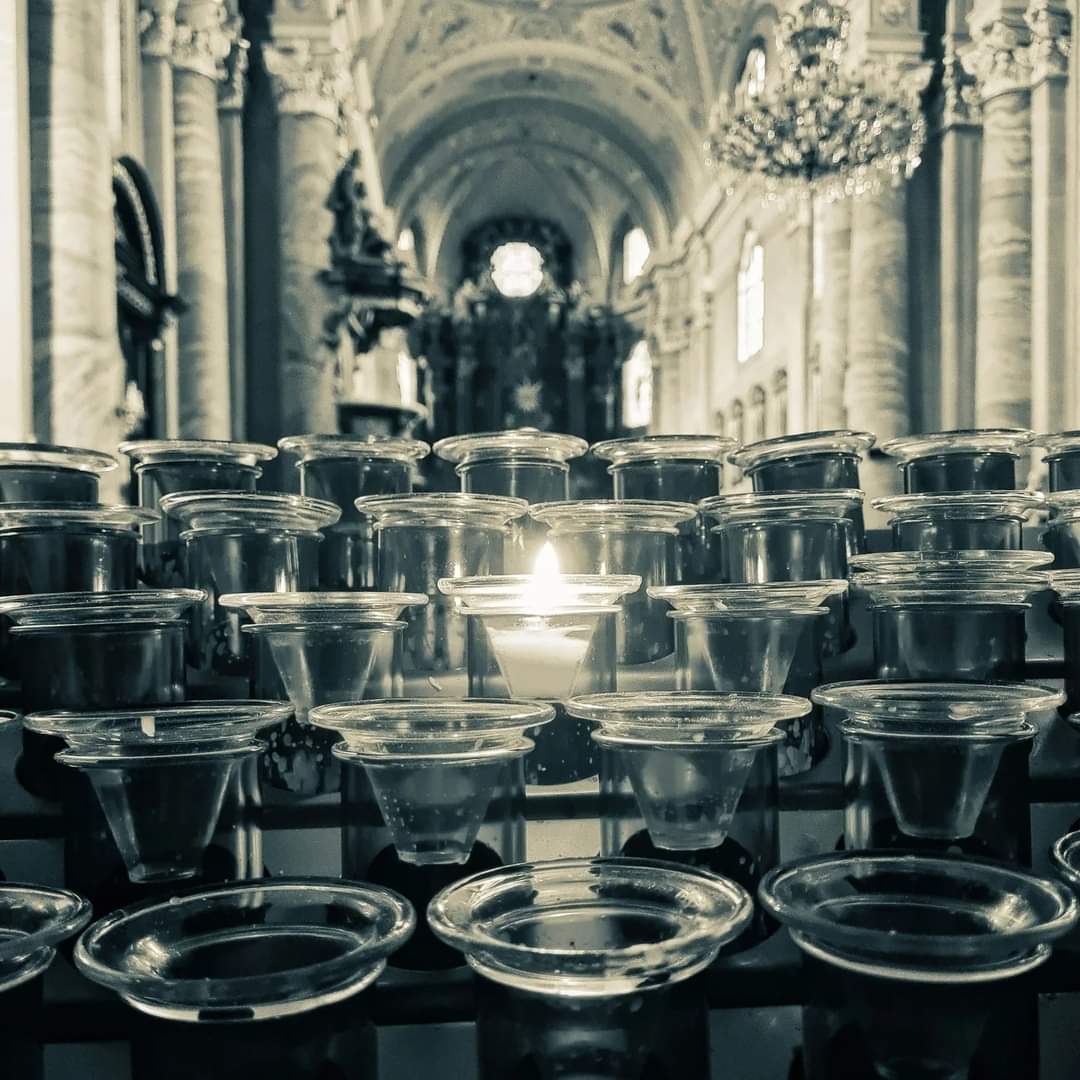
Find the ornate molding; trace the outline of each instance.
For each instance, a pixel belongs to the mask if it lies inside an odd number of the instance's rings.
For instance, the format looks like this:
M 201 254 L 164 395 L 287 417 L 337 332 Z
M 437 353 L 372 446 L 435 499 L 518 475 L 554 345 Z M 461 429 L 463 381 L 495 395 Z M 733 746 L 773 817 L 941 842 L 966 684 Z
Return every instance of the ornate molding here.
M 151 57 L 161 59 L 171 59 L 173 51 L 176 29 L 175 14 L 178 0 L 140 0 L 137 17 L 141 54 L 145 57 Z
M 225 74 L 218 88 L 218 108 L 223 111 L 242 111 L 246 88 L 246 77 L 249 65 L 249 53 L 250 42 L 239 35 L 233 43 L 225 63 Z
M 979 93 L 983 102 L 1003 94 L 1029 90 L 1031 80 L 1030 33 L 1024 17 L 1020 11 L 997 12 L 994 17 L 981 22 L 972 21 L 971 29 L 973 42 L 961 52 L 961 59 L 966 70 L 978 80 Z
M 965 67 L 953 36 L 946 36 L 943 64 L 941 129 L 946 130 L 957 127 L 974 127 L 981 124 L 981 101 L 977 81 Z
M 172 55 L 174 69 L 190 71 L 215 80 L 224 79 L 228 73 L 226 64 L 235 43 L 241 39 L 241 18 L 229 15 L 224 6 L 214 7 L 214 14 L 208 22 L 195 23 L 186 21 L 182 10 L 176 24 Z
M 347 54 L 340 50 L 319 51 L 313 48 L 311 39 L 297 38 L 264 45 L 261 49 L 264 67 L 271 78 L 279 112 L 287 114 L 310 114 L 322 117 L 340 125 L 343 114 L 352 108 L 353 89 Z
M 1066 5 L 1048 0 L 1032 0 L 1024 16 L 1025 21 L 1031 32 L 1032 38 L 1030 47 L 1031 75 L 1033 86 L 1049 78 L 1068 78 L 1071 47 L 1071 15 Z

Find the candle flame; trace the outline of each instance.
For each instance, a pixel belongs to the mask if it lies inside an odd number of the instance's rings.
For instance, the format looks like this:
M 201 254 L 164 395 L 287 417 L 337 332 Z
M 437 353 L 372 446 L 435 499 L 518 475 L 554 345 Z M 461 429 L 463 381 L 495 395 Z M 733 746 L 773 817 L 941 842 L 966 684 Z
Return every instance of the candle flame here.
M 547 541 L 538 553 L 531 576 L 523 597 L 526 605 L 529 609 L 543 612 L 571 604 L 574 598 L 561 573 L 557 553 L 551 543 Z

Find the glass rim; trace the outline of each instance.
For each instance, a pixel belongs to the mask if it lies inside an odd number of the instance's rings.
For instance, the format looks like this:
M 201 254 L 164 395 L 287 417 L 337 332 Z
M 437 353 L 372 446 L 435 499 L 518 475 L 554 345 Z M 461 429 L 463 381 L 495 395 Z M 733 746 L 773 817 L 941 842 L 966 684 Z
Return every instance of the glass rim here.
M 758 887 L 758 898 L 765 910 L 792 931 L 803 934 L 829 952 L 834 948 L 856 950 L 858 954 L 887 960 L 894 956 L 922 956 L 928 960 L 967 957 L 971 968 L 984 967 L 976 958 L 985 957 L 990 966 L 1061 936 L 1077 922 L 1078 901 L 1064 885 L 1004 863 L 986 859 L 870 850 L 864 852 L 820 853 L 795 859 L 766 871 Z M 1035 923 L 1017 928 L 1006 927 L 991 933 L 922 933 L 845 925 L 819 915 L 805 898 L 790 894 L 791 885 L 801 879 L 810 886 L 828 881 L 829 872 L 845 877 L 858 867 L 889 873 L 893 879 L 902 874 L 933 873 L 944 879 L 994 881 L 1003 893 L 1017 895 L 1021 885 L 1047 902 L 1052 911 Z M 993 957 L 985 955 L 987 945 L 993 946 Z M 900 965 L 909 969 L 917 965 L 907 962 Z
M 372 734 L 389 739 L 469 737 L 476 734 L 520 731 L 549 722 L 555 717 L 555 709 L 546 703 L 521 699 L 467 698 L 448 699 L 428 698 L 376 698 L 320 705 L 310 710 L 309 719 L 313 725 L 340 732 L 346 739 L 349 734 Z
M 148 1012 L 197 1011 L 200 1018 L 218 1009 L 227 1017 L 239 1008 L 256 1014 L 242 1019 L 259 1019 L 299 1012 L 340 1000 L 364 988 L 382 971 L 386 957 L 405 943 L 415 929 L 416 915 L 413 906 L 396 892 L 378 885 L 329 878 L 289 876 L 230 883 L 132 905 L 104 916 L 83 933 L 75 947 L 74 962 L 82 975 L 121 994 L 132 1004 Z M 273 973 L 224 977 L 171 979 L 167 976 L 127 969 L 108 963 L 102 953 L 113 933 L 121 935 L 144 920 L 159 936 L 164 925 L 175 924 L 181 930 L 190 916 L 216 904 L 224 908 L 249 906 L 262 893 L 302 897 L 325 896 L 328 900 L 352 901 L 356 914 L 369 920 L 370 930 L 363 935 L 356 929 L 351 934 L 353 945 L 347 952 Z
M 468 465 L 480 460 L 487 461 L 501 457 L 535 456 L 562 465 L 585 454 L 589 447 L 588 441 L 576 436 L 526 427 L 522 428 L 453 436 L 438 440 L 431 449 L 441 459 L 457 465 Z
M 1065 454 L 1080 450 L 1080 430 L 1070 430 L 1054 433 L 1048 433 L 1038 434 L 1032 441 L 1032 445 L 1044 448 L 1047 452 L 1042 461 L 1049 462 Z
M 276 492 L 247 492 L 207 490 L 175 493 L 162 496 L 159 503 L 163 512 L 176 519 L 194 533 L 231 527 L 224 519 L 233 518 L 248 524 L 246 519 L 277 518 L 285 529 L 290 527 L 307 532 L 314 532 L 336 523 L 341 518 L 341 510 L 336 504 L 307 496 Z
M 1060 602 L 1064 605 L 1068 605 L 1080 602 L 1080 569 L 1075 568 L 1071 569 L 1049 570 L 1050 585 L 1057 595 Z
M 720 948 L 743 931 L 753 916 L 753 902 L 748 892 L 734 881 L 698 868 L 651 860 L 619 857 L 561 859 L 504 866 L 474 874 L 442 889 L 428 907 L 429 926 L 441 940 L 464 953 L 470 967 L 496 982 L 541 990 L 557 983 L 557 989 L 547 991 L 576 997 L 607 996 L 667 985 L 691 977 L 712 962 Z M 676 931 L 659 941 L 611 947 L 574 948 L 519 944 L 497 934 L 488 920 L 478 917 L 477 911 L 503 897 L 517 902 L 510 911 L 531 907 L 534 919 L 546 911 L 537 901 L 551 888 L 566 905 L 565 888 L 582 890 L 584 907 L 603 902 L 605 909 L 621 904 L 640 915 L 642 906 L 628 893 L 635 887 L 659 918 L 678 920 Z M 591 892 L 593 886 L 612 888 L 612 896 Z
M 0 442 L 0 468 L 8 466 L 40 466 L 60 468 L 99 475 L 116 469 L 120 463 L 113 455 L 92 449 L 45 443 Z
M 278 452 L 275 447 L 259 443 L 204 439 L 149 439 L 125 441 L 119 445 L 118 451 L 132 459 L 133 467 L 139 469 L 159 464 L 166 464 L 178 461 L 203 460 L 249 466 L 272 460 L 277 457 Z
M 331 592 L 297 591 L 293 592 L 268 592 L 226 593 L 218 597 L 218 605 L 227 610 L 267 611 L 278 612 L 321 610 L 374 612 L 384 609 L 426 606 L 430 599 L 425 594 L 411 593 L 361 591 L 351 592 L 337 591 Z
M 464 609 L 477 607 L 472 601 L 497 601 L 503 598 L 518 599 L 536 580 L 533 574 L 502 574 L 439 579 L 438 588 L 440 593 L 460 601 Z M 559 585 L 576 594 L 577 600 L 574 606 L 612 606 L 623 596 L 637 591 L 642 585 L 641 575 L 609 575 L 559 572 Z M 493 608 L 490 604 L 482 604 L 485 610 Z M 594 597 L 605 602 L 590 602 Z
M 625 530 L 638 530 L 677 534 L 678 526 L 696 518 L 698 509 L 691 503 L 638 499 L 591 499 L 533 504 L 529 509 L 530 518 L 550 526 L 553 535 L 593 530 L 599 527 L 612 527 Z
M 848 563 L 850 569 L 856 572 L 853 584 L 857 584 L 864 573 L 887 575 L 914 574 L 928 572 L 949 572 L 970 571 L 989 574 L 1023 575 L 1051 565 L 1054 557 L 1048 552 L 987 549 L 958 549 L 937 551 L 907 551 L 857 554 L 849 556 Z
M 43 946 L 26 957 L 18 960 L 0 961 L 0 993 L 15 989 L 47 971 L 55 958 L 56 952 L 55 947 Z
M 852 512 L 862 507 L 865 495 L 860 489 L 833 489 L 829 490 L 796 490 L 777 492 L 742 492 L 711 496 L 697 504 L 700 511 L 722 522 L 761 515 L 778 514 L 785 516 L 809 518 L 820 517 L 842 521 Z
M 1072 830 L 1055 840 L 1050 850 L 1051 861 L 1055 869 L 1072 887 L 1075 892 L 1080 896 L 1080 830 Z
M 1050 493 L 1047 497 L 1047 506 L 1055 512 L 1064 515 L 1070 514 L 1080 508 L 1080 489 L 1070 489 Z
M 917 434 L 890 439 L 879 445 L 878 449 L 886 455 L 897 459 L 900 465 L 935 457 L 959 454 L 1006 454 L 1018 458 L 1025 448 L 1035 440 L 1037 434 L 1030 429 L 1006 427 L 990 428 L 956 429 L 947 431 Z
M 810 697 L 814 703 L 842 711 L 849 716 L 861 716 L 894 722 L 921 721 L 931 718 L 952 721 L 1002 720 L 1007 717 L 1027 718 L 1029 714 L 1053 709 L 1064 701 L 1063 691 L 1032 683 L 1010 682 L 943 682 L 908 680 L 850 680 L 823 684 L 811 690 Z
M 32 501 L 0 503 L 0 532 L 40 527 L 51 523 L 61 528 L 79 525 L 101 528 L 131 530 L 161 521 L 163 515 L 156 509 L 118 505 L 65 502 Z
M 0 901 L 6 899 L 22 910 L 44 908 L 44 920 L 38 929 L 11 937 L 0 936 L 0 963 L 5 964 L 27 960 L 42 949 L 52 950 L 58 944 L 82 930 L 91 920 L 93 913 L 90 901 L 70 890 L 51 886 L 5 881 L 0 883 Z M 0 903 L 0 919 L 4 906 Z
M 1035 510 L 1043 509 L 1047 504 L 1046 497 L 1041 493 L 1023 490 L 986 490 L 982 491 L 932 492 L 894 495 L 874 499 L 871 503 L 873 508 L 888 514 L 898 520 L 910 517 L 936 516 L 947 517 L 1014 517 L 1025 519 Z
M 1038 730 L 1029 720 L 1012 717 L 999 719 L 967 720 L 955 717 L 922 723 L 916 720 L 884 718 L 876 720 L 856 715 L 845 718 L 839 725 L 840 733 L 852 741 L 869 741 L 901 742 L 906 740 L 921 741 L 928 740 L 939 743 L 1010 743 L 1034 739 Z
M 731 724 L 706 728 L 673 726 L 669 728 L 649 727 L 632 724 L 605 724 L 591 731 L 591 739 L 598 745 L 620 751 L 635 752 L 653 750 L 674 750 L 693 753 L 708 753 L 726 750 L 746 751 L 764 749 L 785 742 L 787 737 L 784 731 L 762 724 Z
M 724 613 L 757 614 L 763 610 L 770 613 L 787 610 L 803 612 L 812 610 L 816 612 L 831 597 L 845 595 L 848 591 L 848 581 L 840 579 L 823 579 L 815 581 L 748 583 L 715 583 L 651 586 L 646 587 L 647 595 L 653 599 L 666 601 L 674 608 L 670 615 Z
M 406 628 L 409 624 L 405 621 L 373 616 L 367 618 L 357 619 L 298 622 L 268 622 L 247 624 L 241 627 L 241 632 L 257 637 L 272 637 L 276 634 L 293 633 L 317 633 L 351 631 L 366 631 L 373 634 L 382 633 L 395 633 Z
M 759 467 L 780 461 L 811 456 L 838 455 L 859 457 L 873 446 L 877 437 L 869 432 L 846 429 L 835 429 L 781 436 L 757 441 L 737 449 L 727 457 L 728 462 L 745 471 L 750 472 Z
M 512 521 L 525 515 L 530 506 L 526 500 L 513 497 L 461 492 L 441 492 L 437 493 L 408 493 L 363 496 L 353 501 L 357 511 L 375 516 L 377 528 L 397 527 L 417 524 L 428 525 L 470 525 L 504 529 Z
M 813 707 L 808 699 L 791 695 L 760 692 L 706 691 L 618 691 L 571 696 L 564 704 L 568 715 L 604 725 L 632 725 L 643 729 L 652 726 L 671 729 L 678 726 L 706 728 L 730 726 L 733 718 L 745 718 L 747 723 L 767 719 L 773 724 L 802 717 L 810 713 Z
M 85 616 L 126 621 L 152 621 L 152 612 L 170 613 L 166 621 L 178 620 L 189 607 L 208 599 L 205 589 L 177 589 L 152 589 L 120 590 L 105 592 L 78 591 L 20 595 L 0 597 L 0 613 L 8 615 L 20 625 L 52 625 L 58 617 Z
M 611 462 L 607 472 L 612 473 L 624 465 L 657 461 L 709 462 L 722 466 L 726 455 L 738 446 L 737 440 L 726 436 L 703 434 L 661 434 L 657 435 L 633 436 L 603 440 L 592 445 L 590 450 L 593 457 Z
M 324 433 L 311 433 L 283 437 L 277 441 L 277 450 L 299 457 L 299 464 L 317 460 L 340 458 L 349 458 L 396 461 L 405 464 L 415 463 L 427 457 L 431 450 L 430 445 L 424 441 L 394 436 L 372 436 L 367 438 L 355 435 Z

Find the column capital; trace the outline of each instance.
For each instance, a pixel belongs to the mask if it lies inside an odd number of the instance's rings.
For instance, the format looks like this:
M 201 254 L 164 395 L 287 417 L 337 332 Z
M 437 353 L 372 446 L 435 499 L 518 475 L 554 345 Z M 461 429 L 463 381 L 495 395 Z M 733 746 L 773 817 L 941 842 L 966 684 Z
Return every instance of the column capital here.
M 241 37 L 241 18 L 230 15 L 224 5 L 213 0 L 184 0 L 178 5 L 172 55 L 173 68 L 194 72 L 215 80 L 223 79 L 227 76 L 226 62 L 234 45 Z
M 973 42 L 962 50 L 961 59 L 966 70 L 978 80 L 979 91 L 983 102 L 1003 94 L 1028 90 L 1031 82 L 1030 32 L 1023 9 L 997 0 L 977 6 L 968 17 Z
M 263 63 L 272 81 L 279 112 L 287 114 L 313 114 L 339 124 L 343 112 L 350 109 L 353 92 L 347 54 L 335 48 L 320 48 L 310 38 L 298 37 L 263 45 L 262 50 Z
M 218 87 L 218 106 L 220 111 L 241 111 L 243 107 L 246 87 L 246 77 L 249 65 L 249 52 L 250 44 L 245 38 L 238 36 L 232 43 L 229 53 L 224 62 L 225 73 Z
M 981 123 L 981 100 L 977 80 L 965 66 L 960 49 L 954 36 L 946 36 L 943 61 L 941 130 L 947 130 L 959 127 L 978 127 Z
M 176 30 L 176 10 L 178 0 L 140 0 L 137 17 L 141 52 L 143 56 L 171 60 Z
M 1031 0 L 1024 17 L 1031 32 L 1030 54 L 1032 73 L 1032 84 L 1036 85 L 1048 79 L 1057 78 L 1064 79 L 1068 77 L 1071 48 L 1071 14 L 1066 4 L 1052 0 Z

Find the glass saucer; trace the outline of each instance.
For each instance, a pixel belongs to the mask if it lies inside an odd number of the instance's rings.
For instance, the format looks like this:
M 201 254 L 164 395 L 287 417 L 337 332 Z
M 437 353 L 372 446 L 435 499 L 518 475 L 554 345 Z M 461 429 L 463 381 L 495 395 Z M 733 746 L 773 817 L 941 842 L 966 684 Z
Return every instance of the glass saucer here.
M 355 500 L 355 509 L 376 517 L 379 527 L 407 526 L 440 526 L 469 525 L 480 527 L 503 528 L 527 512 L 529 505 L 524 499 L 502 496 L 455 492 L 435 493 L 407 493 L 365 496 Z
M 341 509 L 334 504 L 326 501 L 293 494 L 240 492 L 230 491 L 179 492 L 162 496 L 160 506 L 164 513 L 178 520 L 184 528 L 195 531 L 236 528 L 251 529 L 258 528 L 290 530 L 300 532 L 314 532 L 336 523 L 341 516 Z
M 205 600 L 206 592 L 198 589 L 147 589 L 106 592 L 65 592 L 0 598 L 0 612 L 9 616 L 20 626 L 57 626 L 96 623 L 141 622 L 150 623 L 180 620 L 191 606 Z
M 811 456 L 833 454 L 860 456 L 874 445 L 877 436 L 870 433 L 848 430 L 829 430 L 782 436 L 755 442 L 739 448 L 728 456 L 728 462 L 745 471 L 751 471 L 763 465 L 786 460 Z
M 366 438 L 344 434 L 307 434 L 285 437 L 278 441 L 278 449 L 297 457 L 301 463 L 332 458 L 363 458 L 375 460 L 388 460 L 409 464 L 422 460 L 430 453 L 431 447 L 424 441 L 394 437 L 370 437 Z
M 640 530 L 666 532 L 677 536 L 678 526 L 695 519 L 697 512 L 693 504 L 655 500 L 635 499 L 619 500 L 611 499 L 542 503 L 533 505 L 528 512 L 532 518 L 549 526 L 553 536 L 568 533 L 603 531 L 627 531 Z
M 676 612 L 704 613 L 730 611 L 754 615 L 764 612 L 816 610 L 831 597 L 844 595 L 848 589 L 847 580 L 834 580 L 757 583 L 715 583 L 648 587 L 647 592 L 650 597 L 668 602 Z
M 269 445 L 221 440 L 181 439 L 127 441 L 119 444 L 118 451 L 132 459 L 136 468 L 146 465 L 196 460 L 234 463 L 240 465 L 252 466 L 277 458 L 277 450 Z
M 511 460 L 523 458 L 563 463 L 582 456 L 589 448 L 588 443 L 579 437 L 527 428 L 479 433 L 445 438 L 437 442 L 433 448 L 435 455 L 454 464 L 470 464 L 484 460 Z
M 327 622 L 346 622 L 354 620 L 386 619 L 391 621 L 399 619 L 406 608 L 425 606 L 428 602 L 428 596 L 418 593 L 370 592 L 285 592 L 231 593 L 220 596 L 217 603 L 226 610 L 244 610 L 256 624 Z
M 51 950 L 58 944 L 82 929 L 91 919 L 91 903 L 71 891 L 43 886 L 0 881 L 0 966 L 24 962 L 43 949 Z
M 1051 565 L 1054 556 L 1048 552 L 1028 551 L 967 549 L 952 551 L 906 551 L 852 555 L 849 560 L 850 569 L 858 574 L 869 573 L 884 575 L 917 574 L 932 572 L 954 572 L 961 571 L 980 574 L 1026 574 Z
M 6 531 L 51 528 L 97 528 L 111 530 L 135 530 L 141 526 L 155 523 L 161 520 L 161 514 L 156 510 L 116 505 L 69 502 L 32 501 L 28 502 L 11 502 L 0 504 L 0 530 Z
M 941 455 L 958 454 L 1008 454 L 1018 457 L 1026 446 L 1034 440 L 1035 432 L 1026 429 L 1014 428 L 986 428 L 982 429 L 964 429 L 899 437 L 884 442 L 878 447 L 881 452 L 904 463 Z
M 641 577 L 637 575 L 559 574 L 538 584 L 533 574 L 497 575 L 439 579 L 439 591 L 457 600 L 464 611 L 505 611 L 530 610 L 524 600 L 539 591 L 546 593 L 555 609 L 566 607 L 604 608 L 616 605 L 622 596 L 637 591 L 641 585 Z M 547 613 L 548 607 L 538 609 L 539 613 Z
M 118 467 L 118 462 L 112 455 L 89 449 L 40 443 L 1 442 L 0 447 L 0 467 L 15 465 L 44 466 L 97 474 L 108 472 Z
M 709 497 L 701 501 L 699 509 L 722 524 L 758 520 L 813 520 L 817 519 L 834 520 L 844 519 L 863 505 L 864 493 L 856 488 L 820 491 L 742 492 Z
M 711 435 L 654 435 L 639 437 L 629 437 L 607 440 L 594 444 L 591 449 L 592 456 L 612 463 L 610 469 L 627 463 L 659 460 L 714 461 L 722 463 L 726 454 L 735 449 L 738 444 L 736 440 L 728 437 Z

